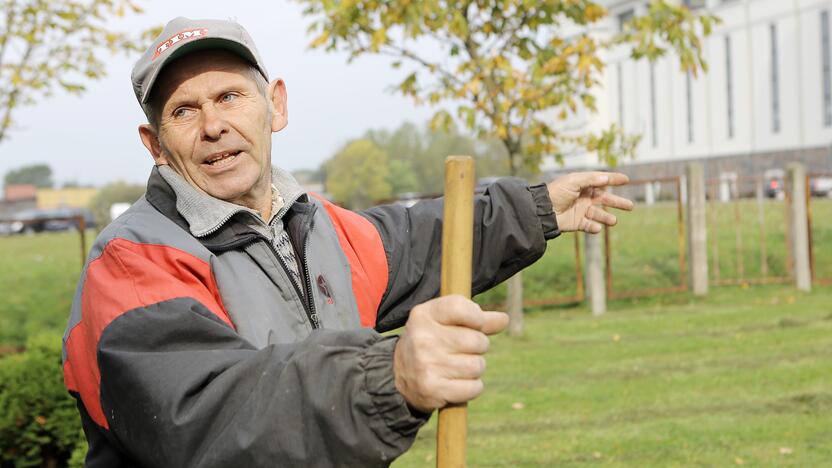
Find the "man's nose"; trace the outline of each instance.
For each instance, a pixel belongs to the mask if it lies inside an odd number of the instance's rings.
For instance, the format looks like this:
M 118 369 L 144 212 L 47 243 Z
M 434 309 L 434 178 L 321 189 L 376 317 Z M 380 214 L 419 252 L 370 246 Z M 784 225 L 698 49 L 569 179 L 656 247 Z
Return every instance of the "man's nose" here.
M 209 104 L 202 109 L 202 134 L 204 140 L 215 141 L 219 139 L 223 134 L 228 132 L 228 123 L 223 116 L 222 112 L 217 109 L 213 106 Z

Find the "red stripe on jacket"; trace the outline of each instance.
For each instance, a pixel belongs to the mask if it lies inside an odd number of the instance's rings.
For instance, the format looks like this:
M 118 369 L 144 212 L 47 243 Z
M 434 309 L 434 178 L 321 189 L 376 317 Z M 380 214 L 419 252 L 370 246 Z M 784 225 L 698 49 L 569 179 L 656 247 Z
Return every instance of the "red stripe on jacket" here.
M 368 328 L 375 326 L 379 307 L 388 283 L 388 268 L 386 255 L 380 235 L 373 224 L 365 218 L 351 211 L 339 207 L 316 194 L 313 194 L 324 206 L 336 230 L 341 248 L 345 254 L 350 265 L 353 293 L 357 303 L 361 325 Z
M 190 297 L 204 305 L 223 321 L 233 328 L 233 324 L 224 309 L 220 294 L 208 263 L 188 253 L 168 246 L 137 243 L 123 239 L 114 239 L 107 244 L 101 256 L 88 264 L 81 301 L 81 320 L 69 333 L 66 344 L 66 360 L 64 366 L 64 379 L 68 390 L 78 392 L 92 420 L 104 428 L 110 428 L 102 409 L 100 397 L 100 371 L 97 360 L 98 344 L 103 330 L 113 321 L 128 311 L 175 298 Z

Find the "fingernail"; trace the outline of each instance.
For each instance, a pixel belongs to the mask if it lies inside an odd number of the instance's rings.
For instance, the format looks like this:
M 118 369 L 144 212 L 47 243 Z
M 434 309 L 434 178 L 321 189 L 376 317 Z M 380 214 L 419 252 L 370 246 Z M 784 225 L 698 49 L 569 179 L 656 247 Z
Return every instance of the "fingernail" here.
M 600 176 L 599 181 L 601 184 L 605 184 L 608 183 L 609 179 L 609 177 L 605 175 L 604 176 Z

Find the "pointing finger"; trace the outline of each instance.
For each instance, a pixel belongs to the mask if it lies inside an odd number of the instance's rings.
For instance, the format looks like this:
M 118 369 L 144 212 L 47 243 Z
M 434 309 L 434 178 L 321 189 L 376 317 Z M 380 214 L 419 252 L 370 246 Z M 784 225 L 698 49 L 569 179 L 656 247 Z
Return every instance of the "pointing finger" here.
M 590 219 L 609 226 L 613 226 L 617 224 L 617 218 L 611 213 L 607 212 L 602 209 L 595 206 L 591 206 L 588 210 L 586 216 Z
M 626 198 L 612 194 L 608 192 L 597 192 L 600 193 L 593 198 L 593 203 L 604 207 L 615 208 L 627 211 L 631 211 L 633 209 L 634 205 L 632 201 Z
M 577 185 L 578 190 L 585 188 L 594 187 L 618 186 L 626 184 L 629 182 L 629 177 L 622 173 L 602 172 L 595 171 L 593 172 L 584 172 L 571 174 L 572 182 Z

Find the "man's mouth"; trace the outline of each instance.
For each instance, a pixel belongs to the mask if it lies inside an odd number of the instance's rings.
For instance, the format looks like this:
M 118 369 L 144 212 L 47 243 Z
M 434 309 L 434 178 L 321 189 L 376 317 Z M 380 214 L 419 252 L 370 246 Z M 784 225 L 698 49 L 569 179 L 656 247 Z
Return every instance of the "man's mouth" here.
M 242 151 L 229 151 L 227 152 L 219 153 L 211 156 L 203 162 L 212 167 L 219 168 L 231 163 L 237 158 Z

